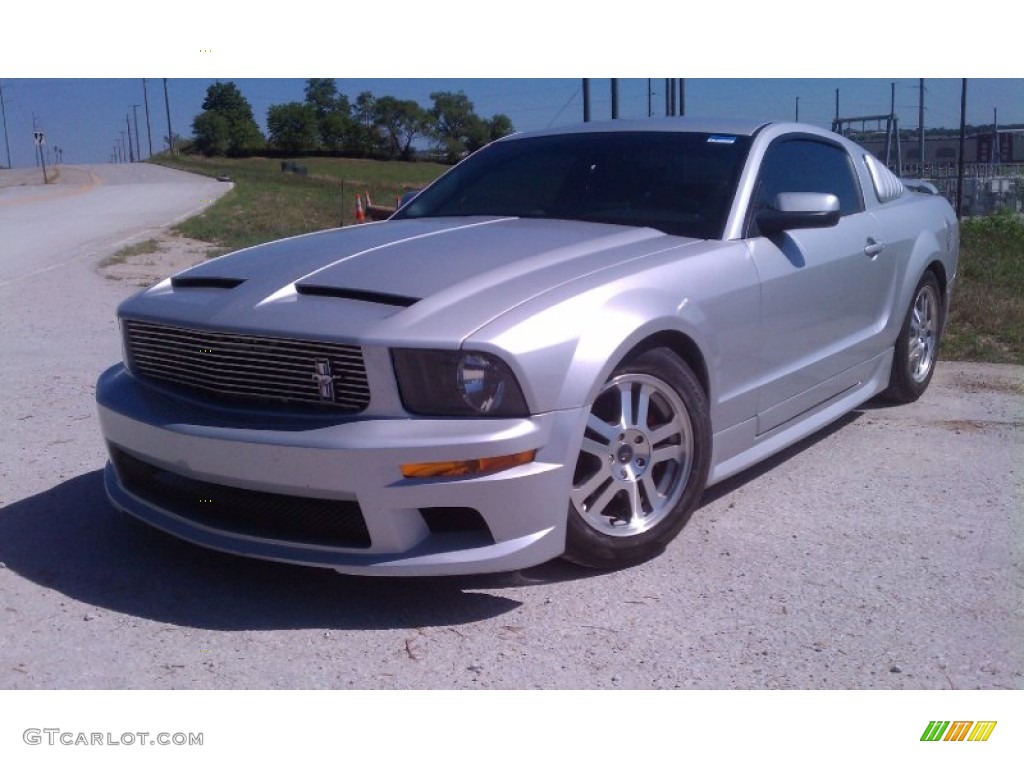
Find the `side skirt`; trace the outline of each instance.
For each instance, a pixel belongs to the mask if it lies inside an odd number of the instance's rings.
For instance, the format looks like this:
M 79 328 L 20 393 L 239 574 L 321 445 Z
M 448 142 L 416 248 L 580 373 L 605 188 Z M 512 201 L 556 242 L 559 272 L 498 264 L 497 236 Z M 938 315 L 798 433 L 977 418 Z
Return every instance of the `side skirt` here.
M 830 381 L 852 380 L 852 384 L 834 396 L 768 431 L 758 435 L 758 418 L 754 417 L 713 436 L 713 462 L 708 481 L 708 486 L 721 481 L 750 467 L 814 433 L 851 411 L 885 389 L 889 381 L 894 350 L 890 348 L 880 355 L 841 374 Z

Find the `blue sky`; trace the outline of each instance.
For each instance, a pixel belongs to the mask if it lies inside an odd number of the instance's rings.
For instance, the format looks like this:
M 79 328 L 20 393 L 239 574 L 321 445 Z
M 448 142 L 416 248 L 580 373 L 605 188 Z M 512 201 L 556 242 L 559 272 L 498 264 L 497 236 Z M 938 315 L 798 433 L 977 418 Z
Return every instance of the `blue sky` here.
M 842 116 L 888 113 L 891 81 L 897 82 L 896 109 L 902 126 L 917 126 L 918 77 L 926 77 L 926 127 L 959 125 L 960 78 L 969 77 L 968 122 L 988 124 L 997 108 L 1000 123 L 1024 123 L 1024 63 L 1015 46 L 992 40 L 991 14 L 962 14 L 963 29 L 953 27 L 950 13 L 882 0 L 859 0 L 856 6 L 826 12 L 811 0 L 732 0 L 669 7 L 651 0 L 605 5 L 602 11 L 581 12 L 581 6 L 540 0 L 493 3 L 424 4 L 421 0 L 366 0 L 356 3 L 320 3 L 315 0 L 248 13 L 237 4 L 181 0 L 162 8 L 129 5 L 112 0 L 63 5 L 52 13 L 28 3 L 8 3 L 0 32 L 0 75 L 13 165 L 34 165 L 33 122 L 46 131 L 48 147 L 62 147 L 65 162 L 108 162 L 132 104 L 143 104 L 142 76 L 148 77 L 154 150 L 167 133 L 161 81 L 167 76 L 173 130 L 187 136 L 209 84 L 216 79 L 236 81 L 262 126 L 269 105 L 302 99 L 305 77 L 335 77 L 341 91 L 353 98 L 361 91 L 412 99 L 427 107 L 432 90 L 464 91 L 483 117 L 505 112 L 520 131 L 582 120 L 581 77 L 592 77 L 593 119 L 610 117 L 610 76 L 620 77 L 620 116 L 640 118 L 647 116 L 647 75 L 653 75 L 653 112 L 664 115 L 664 76 L 686 77 L 687 114 L 791 120 L 799 96 L 801 120 L 828 127 L 835 113 L 835 88 L 839 88 Z M 140 129 L 145 138 L 144 110 L 139 106 Z M 6 146 L 0 142 L 0 163 L 6 163 Z
M 109 160 L 121 131 L 127 133 L 126 117 L 136 103 L 144 156 L 149 155 L 142 78 L 1 78 L 12 164 L 15 168 L 34 165 L 33 123 L 46 132 L 48 148 L 61 147 L 65 163 L 103 163 Z M 918 78 L 813 79 L 686 78 L 686 109 L 692 115 L 770 119 L 793 119 L 799 97 L 800 120 L 828 127 L 835 113 L 835 92 L 838 87 L 841 116 L 889 113 L 892 81 L 896 83 L 896 109 L 902 126 L 911 127 L 918 123 Z M 411 99 L 429 107 L 431 92 L 439 90 L 464 91 L 483 117 L 501 112 L 509 115 L 518 131 L 572 123 L 582 120 L 582 82 L 580 78 L 497 78 L 475 79 L 429 78 L 336 78 L 340 90 L 353 100 L 360 91 Z M 1024 79 L 968 79 L 968 123 L 991 124 L 995 108 L 1000 123 L 1024 123 Z M 303 100 L 304 78 L 220 78 L 234 81 L 253 107 L 257 119 L 264 128 L 267 109 L 271 104 Z M 925 78 L 925 127 L 956 127 L 959 121 L 960 79 Z M 192 119 L 199 113 L 204 95 L 213 78 L 170 78 L 167 83 L 174 132 L 189 136 Z M 648 115 L 647 78 L 624 78 L 619 81 L 621 118 L 643 118 Z M 162 78 L 148 78 L 147 86 L 154 151 L 159 151 L 167 133 Z M 592 119 L 610 118 L 610 79 L 592 78 Z M 664 78 L 651 79 L 653 114 L 664 115 Z M 6 164 L 6 146 L 0 143 L 0 164 Z

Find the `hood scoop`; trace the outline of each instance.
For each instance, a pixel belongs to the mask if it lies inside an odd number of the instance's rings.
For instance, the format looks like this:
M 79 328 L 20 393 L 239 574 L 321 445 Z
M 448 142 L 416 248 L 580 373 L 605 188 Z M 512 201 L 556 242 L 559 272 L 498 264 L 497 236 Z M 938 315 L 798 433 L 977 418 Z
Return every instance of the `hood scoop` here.
M 347 288 L 338 286 L 320 285 L 299 283 L 295 285 L 296 292 L 301 295 L 316 296 L 345 299 L 404 308 L 410 307 L 419 302 L 420 298 L 405 296 L 373 291 Z
M 239 278 L 216 277 L 210 276 L 191 276 L 183 274 L 171 278 L 171 285 L 175 288 L 213 288 L 229 290 L 241 285 L 246 280 Z

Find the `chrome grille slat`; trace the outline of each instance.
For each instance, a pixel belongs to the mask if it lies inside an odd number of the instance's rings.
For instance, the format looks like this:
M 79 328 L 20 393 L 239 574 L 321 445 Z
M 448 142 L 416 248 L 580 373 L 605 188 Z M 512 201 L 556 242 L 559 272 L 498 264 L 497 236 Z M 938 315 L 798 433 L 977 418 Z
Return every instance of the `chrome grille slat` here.
M 281 394 L 279 390 L 268 389 L 260 391 L 249 389 L 243 391 L 225 387 L 213 387 L 197 384 L 191 380 L 176 378 L 164 378 L 163 382 L 169 384 L 177 384 L 193 390 L 199 390 L 223 397 L 234 394 L 238 395 L 238 399 L 258 399 L 268 403 L 284 403 L 293 402 L 319 405 L 325 402 L 316 397 L 292 393 L 286 396 Z M 353 408 L 361 408 L 362 399 L 354 397 L 347 397 L 337 394 L 333 403 L 340 406 L 349 406 Z
M 259 374 L 262 379 L 271 380 L 288 381 L 293 375 L 305 375 L 309 372 L 308 367 L 296 366 L 278 367 L 277 372 L 263 371 L 257 364 L 233 364 L 228 361 L 212 360 L 206 365 L 201 365 L 182 355 L 168 355 L 160 356 L 149 353 L 136 353 L 134 359 L 157 368 L 164 368 L 169 371 L 180 370 L 204 375 L 210 378 L 236 378 L 250 374 Z
M 244 403 L 261 403 L 279 407 L 290 403 L 352 412 L 364 409 L 369 404 L 369 390 L 361 349 L 354 345 L 212 331 L 161 325 L 126 319 L 123 323 L 126 346 L 133 372 L 141 377 L 172 387 L 211 395 L 223 400 Z M 333 398 L 322 397 L 317 377 L 317 361 L 329 361 L 334 384 Z
M 163 377 L 168 380 L 175 380 L 185 384 L 194 384 L 199 387 L 201 381 L 206 387 L 229 389 L 239 392 L 250 390 L 258 390 L 270 393 L 278 393 L 283 389 L 287 389 L 292 382 L 292 379 L 265 377 L 256 382 L 237 383 L 235 378 L 223 376 L 219 377 L 207 376 L 185 375 L 191 372 L 178 367 L 171 368 L 154 364 L 147 364 L 142 366 L 150 375 Z M 368 393 L 367 385 L 345 387 L 343 392 L 360 393 Z M 319 394 L 311 389 L 310 394 L 319 400 Z
M 141 346 L 147 346 L 159 349 L 170 347 L 192 350 L 198 347 L 208 347 L 211 351 L 202 354 L 210 354 L 214 352 L 243 352 L 257 350 L 265 357 L 277 356 L 286 359 L 293 354 L 318 354 L 324 345 L 284 345 L 273 339 L 266 339 L 266 345 L 249 341 L 241 342 L 218 338 L 213 339 L 200 336 L 174 336 L 137 333 L 132 330 L 133 340 Z M 349 350 L 343 348 L 333 350 L 336 356 L 356 361 L 361 358 L 357 348 Z

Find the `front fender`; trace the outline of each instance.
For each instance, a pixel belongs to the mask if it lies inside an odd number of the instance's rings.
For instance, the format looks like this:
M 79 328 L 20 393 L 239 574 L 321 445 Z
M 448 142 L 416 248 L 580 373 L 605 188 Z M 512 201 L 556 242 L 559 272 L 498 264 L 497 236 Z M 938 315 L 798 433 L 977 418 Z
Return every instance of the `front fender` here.
M 682 257 L 659 259 L 614 279 L 579 281 L 509 312 L 468 339 L 466 345 L 494 352 L 512 365 L 532 411 L 539 412 L 588 406 L 616 366 L 644 341 L 661 335 L 681 341 L 700 356 L 707 375 L 713 420 L 717 415 L 724 427 L 754 415 L 755 401 L 751 391 L 757 365 L 760 289 L 749 253 L 741 244 L 716 244 L 712 248 Z

